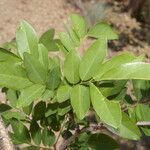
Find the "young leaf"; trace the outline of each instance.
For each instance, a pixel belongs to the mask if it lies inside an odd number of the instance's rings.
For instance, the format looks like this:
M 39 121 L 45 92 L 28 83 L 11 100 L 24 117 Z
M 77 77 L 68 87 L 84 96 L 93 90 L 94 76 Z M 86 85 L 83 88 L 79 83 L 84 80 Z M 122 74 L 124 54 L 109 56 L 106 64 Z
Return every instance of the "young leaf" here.
M 82 120 L 85 116 L 87 112 L 89 109 L 90 105 L 90 101 L 89 88 L 82 85 L 77 85 L 73 87 L 71 91 L 71 104 L 76 115 L 78 119 Z
M 118 147 L 118 143 L 110 137 L 104 134 L 93 134 L 93 136 L 92 134 L 88 140 L 88 146 L 93 150 L 101 150 L 99 149 L 106 150 L 116 150 Z
M 55 136 L 53 132 L 48 130 L 47 128 L 44 128 L 42 135 L 42 143 L 46 146 L 52 146 L 54 144 L 55 140 Z
M 59 35 L 59 37 L 63 45 L 67 50 L 68 52 L 75 51 L 75 46 L 69 36 L 69 35 L 63 32 L 62 31 Z
M 107 24 L 103 22 L 99 23 L 98 23 L 89 30 L 88 35 L 90 37 L 104 39 L 111 40 L 118 39 L 118 36 L 114 30 L 113 32 L 113 29 Z
M 128 63 L 121 65 L 116 68 L 114 68 L 107 72 L 102 76 L 101 75 L 101 80 L 122 80 L 137 79 L 146 80 L 150 80 L 150 65 L 149 63 L 139 62 L 135 62 L 131 63 Z
M 118 55 L 113 57 L 109 60 L 105 62 L 101 65 L 99 67 L 96 72 L 94 76 L 94 79 L 97 81 L 99 81 L 102 75 L 110 70 L 114 68 L 116 68 L 122 64 L 128 63 L 133 61 L 134 59 L 135 61 L 135 56 L 134 56 L 130 53 L 128 52 L 124 52 L 126 53 L 122 53 Z
M 24 53 L 24 64 L 27 71 L 27 74 L 30 80 L 35 83 L 44 84 L 46 82 L 47 78 L 47 71 L 45 67 L 33 56 L 27 53 Z
M 141 135 L 140 131 L 133 121 L 124 113 L 122 113 L 122 120 L 121 125 L 119 129 L 119 135 L 124 138 L 135 140 L 139 140 Z
M 72 26 L 74 30 L 80 39 L 81 38 L 82 38 L 86 35 L 87 29 L 86 23 L 83 17 L 77 14 L 71 14 L 69 18 L 70 18 Z
M 71 87 L 68 85 L 62 85 L 64 86 L 60 86 L 57 91 L 57 100 L 60 104 L 61 103 L 69 99 L 70 97 L 70 93 Z
M 79 71 L 81 79 L 85 81 L 91 78 L 95 72 L 100 66 L 102 62 L 106 55 L 107 51 L 107 45 L 106 40 L 104 40 L 98 39 L 97 41 L 93 43 L 90 47 L 85 53 L 82 59 L 80 64 Z
M 48 55 L 48 51 L 43 44 L 39 44 L 38 46 L 39 58 L 40 63 L 42 64 L 45 69 L 46 67 L 46 70 L 48 70 L 49 64 Z
M 34 30 L 31 26 L 31 25 L 26 22 L 27 21 L 22 21 L 20 24 L 19 28 L 17 30 L 16 35 L 16 39 L 18 50 L 18 52 L 21 57 L 22 58 L 23 58 L 23 54 L 24 52 L 28 52 L 37 58 L 38 58 L 38 39 L 36 34 Z
M 18 63 L 22 61 L 19 57 L 9 51 L 2 48 L 0 48 L 0 62 L 7 62 L 14 63 Z
M 18 108 L 21 107 L 25 107 L 31 104 L 31 103 L 42 95 L 45 89 L 45 86 L 39 84 L 35 84 L 33 85 L 22 90 L 21 89 L 21 93 L 18 100 L 17 106 Z
M 33 120 L 30 125 L 30 128 L 31 136 L 33 140 L 36 145 L 40 145 L 42 137 L 41 138 L 42 133 L 41 135 L 41 130 L 37 122 Z
M 53 28 L 50 28 L 50 29 L 43 33 L 39 40 L 39 43 L 43 44 L 47 49 L 49 51 L 57 51 L 58 49 L 56 42 L 58 42 L 52 38 L 54 38 L 54 34 L 55 32 Z
M 66 57 L 64 64 L 64 75 L 69 82 L 73 84 L 75 84 L 79 82 L 80 81 L 79 74 L 79 67 L 80 59 L 76 52 L 74 51 L 71 52 L 70 51 Z
M 92 104 L 94 109 L 102 121 L 107 124 L 115 128 L 119 128 L 119 127 L 121 123 L 121 118 L 122 118 L 121 114 L 121 110 L 119 104 L 119 103 L 112 101 L 107 100 L 106 97 L 103 96 L 99 90 L 94 84 L 90 84 L 90 92 Z
M 21 66 L 10 63 L 2 62 L 0 64 L 0 86 L 3 87 L 12 88 L 10 89 L 19 90 L 25 88 L 32 85 L 32 82 L 30 82 L 26 75 L 26 72 L 25 71 Z

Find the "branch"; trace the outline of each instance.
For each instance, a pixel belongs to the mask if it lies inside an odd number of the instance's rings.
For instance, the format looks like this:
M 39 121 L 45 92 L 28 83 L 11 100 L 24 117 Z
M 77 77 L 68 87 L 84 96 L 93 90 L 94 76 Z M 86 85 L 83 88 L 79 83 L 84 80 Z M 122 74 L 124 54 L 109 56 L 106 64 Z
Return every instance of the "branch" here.
M 75 131 L 74 135 L 73 135 L 69 138 L 65 140 L 63 140 L 61 146 L 60 144 L 59 150 L 65 150 L 70 144 L 74 142 L 77 137 L 81 134 L 88 131 L 92 132 L 95 131 L 93 132 L 100 130 L 100 131 L 104 129 L 106 129 L 106 128 L 103 124 L 100 124 L 96 125 L 92 125 L 88 127 L 83 127 L 82 129 L 78 130 Z
M 15 150 L 15 149 L 11 140 L 5 127 L 2 119 L 0 115 L 0 149 L 3 150 Z
M 139 126 L 150 126 L 150 121 L 140 121 L 142 122 L 137 122 L 136 125 Z
M 128 107 L 130 107 L 132 108 L 137 106 L 139 104 L 150 104 L 150 100 L 149 99 L 145 99 L 145 100 L 139 102 L 139 101 L 134 103 L 131 105 L 130 105 L 127 107 L 123 108 L 122 107 L 122 111 L 127 111 L 128 109 Z

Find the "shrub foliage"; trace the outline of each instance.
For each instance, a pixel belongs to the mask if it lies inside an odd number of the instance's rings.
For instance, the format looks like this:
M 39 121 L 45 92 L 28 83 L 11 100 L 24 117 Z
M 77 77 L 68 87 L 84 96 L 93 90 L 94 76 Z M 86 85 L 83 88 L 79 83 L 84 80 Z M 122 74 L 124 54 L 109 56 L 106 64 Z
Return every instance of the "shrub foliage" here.
M 50 29 L 43 34 L 39 39 L 33 28 L 25 21 L 21 22 L 16 32 L 16 40 L 4 44 L 0 49 L 0 85 L 3 91 L 6 95 L 6 102 L 0 104 L 0 112 L 4 121 L 7 126 L 11 126 L 10 137 L 15 145 L 25 144 L 25 150 L 37 150 L 41 148 L 50 149 L 53 147 L 57 149 L 58 142 L 61 137 L 61 143 L 59 149 L 112 149 L 117 149 L 118 143 L 110 136 L 110 132 L 123 138 L 134 140 L 139 140 L 142 134 L 150 135 L 150 131 L 148 127 L 142 126 L 137 126 L 139 122 L 150 121 L 150 110 L 148 101 L 150 90 L 150 64 L 143 62 L 143 56 L 136 57 L 132 54 L 128 52 L 124 52 L 108 60 L 107 53 L 109 41 L 118 39 L 116 32 L 107 24 L 102 22 L 88 28 L 84 18 L 76 14 L 71 14 L 66 25 L 67 32 L 60 32 L 58 38 L 54 38 L 54 29 Z M 91 44 L 88 49 L 84 52 L 83 56 L 80 55 L 78 50 L 84 39 L 91 39 Z M 51 57 L 51 52 L 56 53 L 58 50 L 61 55 Z M 127 93 L 129 85 L 134 88 Z

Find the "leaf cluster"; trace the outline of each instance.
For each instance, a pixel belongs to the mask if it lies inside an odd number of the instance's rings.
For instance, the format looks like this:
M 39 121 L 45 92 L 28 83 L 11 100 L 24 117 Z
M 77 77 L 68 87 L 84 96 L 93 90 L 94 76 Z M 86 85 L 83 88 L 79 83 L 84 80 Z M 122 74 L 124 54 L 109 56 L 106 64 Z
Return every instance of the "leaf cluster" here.
M 69 17 L 67 27 L 66 25 L 67 32 L 60 32 L 57 39 L 54 35 L 54 29 L 50 29 L 38 38 L 35 31 L 30 24 L 25 21 L 21 22 L 16 32 L 16 40 L 14 41 L 5 43 L 0 49 L 0 85 L 3 89 L 2 90 L 6 95 L 6 103 L 0 103 L 0 112 L 4 121 L 7 126 L 11 126 L 10 136 L 16 145 L 25 144 L 25 150 L 36 150 L 42 148 L 47 148 L 56 147 L 59 137 L 62 136 L 64 140 L 61 147 L 72 149 L 116 149 L 119 145 L 113 138 L 103 133 L 95 133 L 89 129 L 91 124 L 102 124 L 106 130 L 123 138 L 134 140 L 139 140 L 142 134 L 150 135 L 150 131 L 148 127 L 139 127 L 135 124 L 139 121 L 150 121 L 149 113 L 150 109 L 149 105 L 145 104 L 150 97 L 150 64 L 143 62 L 143 56 L 136 57 L 132 54 L 128 52 L 124 52 L 109 59 L 107 58 L 108 42 L 119 38 L 116 32 L 107 24 L 102 22 L 98 23 L 92 27 L 88 28 L 84 18 L 76 14 L 71 14 Z M 78 50 L 82 42 L 87 39 L 91 39 L 91 44 L 85 52 L 83 56 L 79 55 Z M 59 51 L 64 57 L 63 61 L 60 56 L 50 56 L 51 52 L 55 53 Z M 131 95 L 127 94 L 128 85 L 133 86 L 133 91 Z M 86 129 L 83 133 L 81 128 Z M 67 139 L 71 143 L 66 143 Z

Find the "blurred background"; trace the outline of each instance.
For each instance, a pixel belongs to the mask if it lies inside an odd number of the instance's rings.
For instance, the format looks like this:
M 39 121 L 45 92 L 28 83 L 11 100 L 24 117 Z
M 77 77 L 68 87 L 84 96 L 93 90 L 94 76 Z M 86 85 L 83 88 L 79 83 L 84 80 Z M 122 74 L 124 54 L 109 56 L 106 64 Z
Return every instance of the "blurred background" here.
M 150 0 L 0 0 L 0 46 L 7 41 L 11 41 L 15 36 L 15 32 L 18 25 L 20 21 L 25 20 L 29 22 L 35 29 L 39 36 L 50 27 L 55 28 L 57 36 L 57 33 L 64 30 L 64 25 L 67 20 L 68 15 L 73 12 L 79 13 L 85 17 L 87 21 L 89 26 L 90 26 L 100 21 L 105 21 L 115 28 L 119 35 L 120 36 L 119 41 L 114 41 L 109 44 L 109 55 L 110 57 L 117 53 L 121 51 L 131 51 L 137 55 L 144 54 L 145 58 L 145 61 L 150 62 Z M 120 139 L 120 149 L 129 150 L 127 149 L 140 150 L 150 150 L 150 141 L 146 138 L 144 138 L 140 141 L 136 142 L 124 140 Z M 0 99 L 2 100 L 4 97 L 0 93 Z

